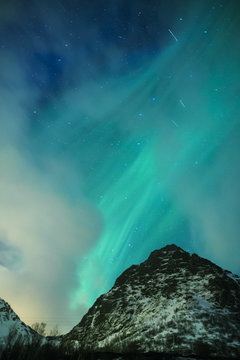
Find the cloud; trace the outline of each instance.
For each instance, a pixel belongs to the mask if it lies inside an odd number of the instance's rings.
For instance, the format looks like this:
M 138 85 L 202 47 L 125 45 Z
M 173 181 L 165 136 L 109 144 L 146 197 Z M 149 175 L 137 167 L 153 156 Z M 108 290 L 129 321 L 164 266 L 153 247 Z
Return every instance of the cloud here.
M 62 331 L 67 331 L 78 322 L 86 309 L 82 307 L 76 310 L 70 309 L 71 293 L 78 283 L 77 265 L 99 238 L 102 226 L 101 215 L 83 194 L 82 187 L 81 169 L 74 169 L 70 161 L 56 153 L 48 152 L 48 139 L 44 130 L 34 137 L 33 127 L 37 126 L 37 117 L 33 111 L 40 108 L 45 111 L 45 105 L 41 105 L 42 98 L 46 97 L 51 108 L 55 90 L 51 85 L 52 79 L 48 78 L 48 69 L 58 57 L 63 57 L 65 70 L 74 57 L 70 50 L 67 54 L 64 46 L 63 35 L 66 31 L 65 27 L 58 17 L 51 12 L 43 15 L 44 5 L 41 9 L 38 19 L 40 28 L 45 23 L 52 23 L 56 30 L 53 34 L 49 28 L 45 28 L 44 34 L 41 38 L 35 37 L 30 38 L 26 32 L 26 19 L 24 13 L 20 24 L 16 11 L 12 11 L 11 7 L 5 6 L 3 10 L 7 18 L 1 23 L 1 32 L 12 26 L 12 30 L 7 33 L 5 38 L 9 40 L 8 48 L 1 47 L 0 92 L 0 176 L 0 261 L 1 295 L 28 324 L 37 320 L 60 325 Z M 15 27 L 23 34 L 25 45 L 29 50 L 29 56 L 24 52 L 16 40 Z M 35 55 L 43 60 L 42 65 L 31 58 Z M 52 60 L 47 57 L 49 53 L 54 55 Z M 41 66 L 42 72 L 39 77 L 37 73 Z M 46 83 L 45 87 L 41 87 L 43 79 Z M 69 76 L 64 73 L 60 76 Z M 44 94 L 44 89 L 49 92 Z
M 21 259 L 20 253 L 18 248 L 9 245 L 7 240 L 5 238 L 4 240 L 0 240 L 0 266 L 6 267 L 8 269 L 13 269 L 19 266 Z
M 35 318 L 37 313 L 38 318 L 57 317 L 61 321 L 61 317 L 72 319 L 73 312 L 69 307 L 70 293 L 77 282 L 76 265 L 88 250 L 94 245 L 101 231 L 101 224 L 99 215 L 87 200 L 83 198 L 75 202 L 68 198 L 66 194 L 57 192 L 54 182 L 50 181 L 47 174 L 39 173 L 37 169 L 13 149 L 1 149 L 1 161 L 0 170 L 1 174 L 0 187 L 1 204 L 0 209 L 0 232 L 5 238 L 0 243 L 0 273 L 2 288 L 2 296 L 11 304 L 16 312 L 20 314 L 23 319 Z M 79 309 L 77 321 L 84 309 Z

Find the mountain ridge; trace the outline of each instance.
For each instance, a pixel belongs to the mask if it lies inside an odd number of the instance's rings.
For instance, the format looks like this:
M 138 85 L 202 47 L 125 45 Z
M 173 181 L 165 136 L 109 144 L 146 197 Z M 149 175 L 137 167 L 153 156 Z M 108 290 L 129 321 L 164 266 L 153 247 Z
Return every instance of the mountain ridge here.
M 25 324 L 13 310 L 9 304 L 4 300 L 0 297 L 0 346 L 4 346 L 11 340 L 12 345 L 15 341 L 20 340 L 23 344 L 27 344 L 32 342 L 35 340 L 41 340 L 44 338 L 40 335 L 29 326 Z

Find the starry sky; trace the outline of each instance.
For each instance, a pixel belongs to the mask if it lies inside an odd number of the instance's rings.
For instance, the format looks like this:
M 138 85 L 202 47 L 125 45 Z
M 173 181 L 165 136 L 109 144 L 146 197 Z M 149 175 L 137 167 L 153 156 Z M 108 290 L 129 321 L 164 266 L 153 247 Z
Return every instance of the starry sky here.
M 27 324 L 45 320 L 50 328 L 57 323 L 61 331 L 66 332 L 79 322 L 82 316 L 100 294 L 109 290 L 123 270 L 146 259 L 150 252 L 173 242 L 188 251 L 196 253 L 235 273 L 240 273 L 240 195 L 240 40 L 240 5 L 238 0 L 54 0 L 12 0 L 0 3 L 0 268 L 1 295 Z

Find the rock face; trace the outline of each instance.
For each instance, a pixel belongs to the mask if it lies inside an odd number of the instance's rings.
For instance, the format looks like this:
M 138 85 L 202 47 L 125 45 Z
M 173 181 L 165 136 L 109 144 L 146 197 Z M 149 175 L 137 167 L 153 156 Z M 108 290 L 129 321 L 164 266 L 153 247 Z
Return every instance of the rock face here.
M 116 281 L 112 289 L 107 293 L 99 297 L 78 325 L 73 328 L 64 338 L 85 351 L 141 352 L 152 352 L 175 353 L 182 355 L 206 355 L 231 358 L 240 356 L 240 278 L 195 254 L 190 254 L 175 245 L 168 245 L 162 249 L 152 252 L 148 259 L 140 265 L 133 265 L 123 273 Z
M 42 340 L 43 338 L 32 329 L 21 321 L 20 319 L 12 309 L 9 304 L 0 298 L 0 346 L 4 346 L 8 343 L 12 346 L 16 340 L 21 340 L 24 344 L 30 343 L 34 340 Z

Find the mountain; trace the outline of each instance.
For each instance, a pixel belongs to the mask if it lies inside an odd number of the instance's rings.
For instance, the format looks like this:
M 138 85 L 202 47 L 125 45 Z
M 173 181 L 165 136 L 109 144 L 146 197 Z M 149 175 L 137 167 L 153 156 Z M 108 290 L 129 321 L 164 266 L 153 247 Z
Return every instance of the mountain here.
M 82 351 L 105 351 L 121 353 L 128 352 L 153 352 L 185 355 L 209 355 L 215 357 L 224 357 L 228 358 L 240 356 L 240 277 L 223 269 L 211 262 L 195 254 L 191 254 L 174 245 L 168 245 L 163 248 L 152 252 L 148 259 L 139 265 L 133 265 L 120 275 L 111 290 L 105 294 L 100 296 L 82 319 L 80 323 L 64 336 L 64 341 L 71 342 Z
M 41 336 L 28 326 L 20 320 L 20 319 L 12 309 L 9 304 L 0 298 L 0 346 L 5 346 L 8 342 L 10 346 L 13 345 L 15 341 L 19 339 L 25 344 L 30 343 L 34 340 L 43 340 L 42 336 Z

